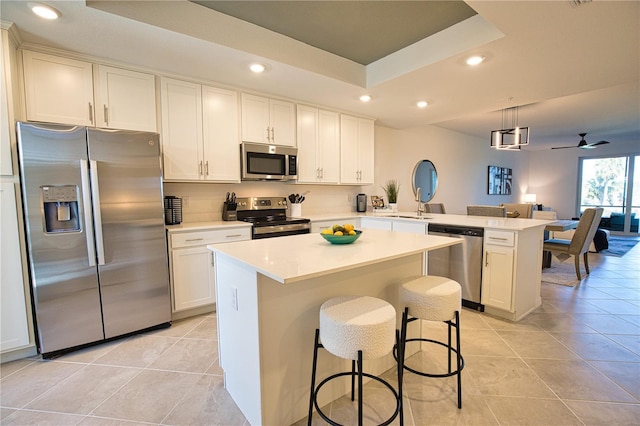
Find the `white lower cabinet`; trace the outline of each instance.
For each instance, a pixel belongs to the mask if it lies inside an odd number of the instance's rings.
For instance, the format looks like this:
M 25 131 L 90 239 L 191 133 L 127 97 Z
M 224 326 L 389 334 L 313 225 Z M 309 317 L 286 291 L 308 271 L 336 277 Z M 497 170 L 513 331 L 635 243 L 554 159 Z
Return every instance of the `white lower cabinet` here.
M 362 217 L 361 220 L 361 227 L 364 229 L 371 229 L 392 230 L 393 222 L 389 219 L 384 218 L 380 218 Z
M 513 301 L 514 279 L 513 274 L 514 268 L 515 236 L 514 232 L 507 231 L 487 230 L 484 237 L 483 273 L 482 284 L 482 292 L 481 303 L 487 306 L 496 308 L 507 311 L 512 311 Z
M 207 311 L 213 311 L 216 299 L 215 286 L 215 268 L 213 252 L 208 249 L 207 245 L 234 241 L 251 240 L 251 229 L 248 225 L 243 227 L 228 227 L 213 229 L 204 229 L 195 231 L 181 230 L 169 230 L 170 263 L 172 298 L 172 311 L 175 320 L 177 313 L 182 313 L 197 308 L 210 307 L 193 313 L 195 314 Z M 189 315 L 182 314 L 176 317 L 184 317 Z

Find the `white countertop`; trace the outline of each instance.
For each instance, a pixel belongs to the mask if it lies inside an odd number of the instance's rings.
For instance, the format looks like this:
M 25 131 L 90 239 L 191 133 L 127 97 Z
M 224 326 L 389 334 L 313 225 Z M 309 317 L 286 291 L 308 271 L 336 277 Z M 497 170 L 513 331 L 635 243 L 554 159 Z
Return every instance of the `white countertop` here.
M 208 245 L 209 250 L 229 256 L 253 267 L 260 273 L 281 283 L 286 284 L 397 258 L 451 245 L 461 243 L 461 239 L 368 229 L 354 243 L 343 245 L 332 245 L 316 233 L 283 237 L 226 243 L 219 245 Z
M 166 225 L 165 227 L 169 233 L 194 231 L 216 229 L 243 228 L 249 228 L 252 226 L 250 223 L 241 221 L 212 221 L 208 222 L 202 222 L 182 223 L 178 225 Z
M 368 214 L 367 217 L 414 221 L 422 221 L 433 224 L 476 227 L 488 229 L 497 229 L 518 231 L 541 226 L 554 222 L 553 220 L 548 220 L 521 218 L 504 218 L 477 216 L 446 214 L 424 213 L 420 217 L 414 212 L 399 212 L 395 213 L 376 213 Z

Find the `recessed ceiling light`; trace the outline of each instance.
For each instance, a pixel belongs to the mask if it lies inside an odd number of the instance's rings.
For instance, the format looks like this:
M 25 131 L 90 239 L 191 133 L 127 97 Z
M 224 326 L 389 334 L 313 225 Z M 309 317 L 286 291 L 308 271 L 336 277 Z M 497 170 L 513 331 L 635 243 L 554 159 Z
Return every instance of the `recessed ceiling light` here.
M 473 66 L 477 65 L 481 63 L 485 60 L 485 57 L 483 56 L 476 55 L 469 57 L 466 61 L 467 64 Z
M 371 96 L 369 95 L 363 95 L 359 97 L 362 102 L 369 102 L 371 100 Z
M 263 64 L 255 63 L 249 66 L 252 72 L 257 73 L 261 73 L 265 70 L 265 66 Z
M 52 20 L 56 19 L 60 16 L 60 12 L 54 8 L 50 6 L 44 4 L 36 3 L 28 3 L 28 5 L 31 9 L 33 13 L 45 19 Z
M 426 101 L 419 101 L 418 100 L 417 105 L 420 108 L 424 108 L 428 106 L 428 102 Z

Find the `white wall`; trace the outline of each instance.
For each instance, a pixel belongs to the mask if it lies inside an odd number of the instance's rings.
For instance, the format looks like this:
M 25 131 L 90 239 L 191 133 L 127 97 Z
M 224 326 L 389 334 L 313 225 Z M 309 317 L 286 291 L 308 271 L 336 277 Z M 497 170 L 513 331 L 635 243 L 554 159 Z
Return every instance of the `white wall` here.
M 575 217 L 579 215 L 577 203 L 578 185 L 578 173 L 579 161 L 580 157 L 587 158 L 621 155 L 640 155 L 640 145 L 636 143 L 619 143 L 613 141 L 609 144 L 600 146 L 592 150 L 584 150 L 576 148 L 557 150 L 550 149 L 530 152 L 530 161 L 529 180 L 531 191 L 537 195 L 537 201 L 551 207 L 558 212 L 558 217 L 565 218 Z
M 384 195 L 382 185 L 389 179 L 396 179 L 400 182 L 399 211 L 413 211 L 417 207 L 411 181 L 413 170 L 418 161 L 425 159 L 432 160 L 438 174 L 438 186 L 432 202 L 440 202 L 445 204 L 447 213 L 466 214 L 466 206 L 472 204 L 496 205 L 511 202 L 521 202 L 523 194 L 528 192 L 529 170 L 529 153 L 525 151 L 498 151 L 489 147 L 489 134 L 484 140 L 433 126 L 428 126 L 406 130 L 398 130 L 377 126 L 375 136 L 375 172 L 376 182 L 374 186 L 364 188 L 367 195 Z M 488 165 L 513 168 L 513 195 L 488 195 Z

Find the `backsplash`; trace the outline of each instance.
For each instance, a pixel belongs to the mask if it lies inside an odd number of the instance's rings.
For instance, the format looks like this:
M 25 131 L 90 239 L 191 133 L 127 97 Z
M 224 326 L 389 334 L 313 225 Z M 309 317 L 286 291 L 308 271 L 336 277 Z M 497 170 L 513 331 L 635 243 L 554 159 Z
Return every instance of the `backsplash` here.
M 164 195 L 171 195 L 183 198 L 183 223 L 217 221 L 222 220 L 222 208 L 227 192 L 235 192 L 238 197 L 261 196 L 277 196 L 286 197 L 292 193 L 301 194 L 308 191 L 302 206 L 302 217 L 332 213 L 348 213 L 356 211 L 356 195 L 363 192 L 367 194 L 369 205 L 371 186 L 338 186 L 290 184 L 279 182 L 243 182 L 236 184 L 188 183 L 164 183 Z

